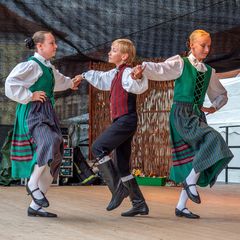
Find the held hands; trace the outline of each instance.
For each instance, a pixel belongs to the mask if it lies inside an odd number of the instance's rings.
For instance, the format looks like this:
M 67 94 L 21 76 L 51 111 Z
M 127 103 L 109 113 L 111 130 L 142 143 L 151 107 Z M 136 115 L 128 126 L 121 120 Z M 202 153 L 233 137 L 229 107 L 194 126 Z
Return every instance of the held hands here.
M 43 103 L 45 100 L 46 102 L 46 97 L 47 97 L 45 92 L 43 91 L 35 91 L 34 93 L 33 91 L 32 100 L 33 101 L 39 101 Z
M 218 110 L 214 107 L 208 107 L 210 108 L 206 107 L 202 107 L 201 110 L 206 113 L 206 115 L 212 114 L 213 113 L 217 111 Z
M 144 67 L 141 65 L 136 65 L 138 66 L 134 67 L 131 73 L 131 75 L 132 79 L 137 80 L 137 79 L 141 79 L 142 78 L 142 74 L 145 68 L 146 67 Z
M 71 88 L 73 90 L 77 90 L 78 88 L 78 87 L 83 79 L 82 75 L 77 75 L 72 79 L 72 83 Z

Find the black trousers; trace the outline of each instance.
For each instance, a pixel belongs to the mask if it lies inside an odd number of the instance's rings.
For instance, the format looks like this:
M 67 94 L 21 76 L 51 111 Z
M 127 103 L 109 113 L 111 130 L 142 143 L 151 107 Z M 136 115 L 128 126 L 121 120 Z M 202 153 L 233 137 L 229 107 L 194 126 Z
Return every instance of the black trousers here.
M 96 139 L 92 146 L 92 150 L 94 157 L 99 158 L 100 159 L 114 151 L 114 159 L 116 164 L 119 171 L 120 176 L 123 177 L 127 176 L 131 173 L 130 170 L 131 143 L 135 132 L 137 128 L 137 113 L 131 113 L 122 116 L 113 121 L 111 125 Z

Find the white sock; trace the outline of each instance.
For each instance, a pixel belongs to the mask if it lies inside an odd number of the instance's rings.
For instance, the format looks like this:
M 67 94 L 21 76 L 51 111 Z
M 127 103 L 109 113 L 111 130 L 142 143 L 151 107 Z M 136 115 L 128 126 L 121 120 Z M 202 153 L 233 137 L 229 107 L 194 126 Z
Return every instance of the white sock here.
M 108 156 L 105 156 L 99 160 L 98 163 L 101 164 L 110 160 L 112 159 Z
M 39 183 L 39 179 L 44 170 L 46 166 L 47 165 L 40 167 L 36 164 L 34 167 L 34 169 L 27 184 L 28 184 L 29 189 L 32 191 L 38 188 L 39 188 L 38 181 Z M 43 197 L 42 192 L 41 194 L 40 190 L 38 190 L 33 192 L 33 196 L 37 199 L 42 199 Z
M 30 206 L 32 209 L 37 210 L 41 212 L 45 212 L 46 211 L 42 208 L 40 207 L 42 206 L 37 205 L 32 199 Z
M 187 213 L 191 213 L 186 209 L 183 208 L 186 208 L 186 204 L 188 200 L 188 196 L 185 190 L 183 188 L 180 194 L 179 200 L 177 205 L 176 208 L 181 211 L 183 210 L 183 212 Z
M 45 194 L 46 194 L 48 190 L 52 183 L 53 179 L 53 178 L 50 172 L 50 167 L 48 166 L 46 166 L 44 170 L 39 179 L 38 185 L 41 191 Z
M 194 169 L 192 169 L 192 170 L 186 179 L 186 181 L 188 185 L 191 184 L 196 184 L 199 178 L 200 174 L 201 173 L 196 173 Z M 190 186 L 189 188 L 192 193 L 192 194 L 197 195 L 198 195 L 197 191 L 196 186 Z
M 131 174 L 127 176 L 121 178 L 122 182 L 126 182 L 134 178 L 135 177 Z

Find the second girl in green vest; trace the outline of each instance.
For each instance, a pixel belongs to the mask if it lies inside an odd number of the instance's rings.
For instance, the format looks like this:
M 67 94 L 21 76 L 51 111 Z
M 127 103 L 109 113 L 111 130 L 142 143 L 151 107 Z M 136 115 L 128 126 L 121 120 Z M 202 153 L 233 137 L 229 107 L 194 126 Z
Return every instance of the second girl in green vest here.
M 33 199 L 28 209 L 28 216 L 57 217 L 55 213 L 46 212 L 42 207 L 48 207 L 49 203 L 45 195 L 52 182 L 54 177 L 57 177 L 62 158 L 63 148 L 63 142 L 58 120 L 53 108 L 54 104 L 54 99 L 53 92 L 65 90 L 69 88 L 76 89 L 77 82 L 74 83 L 69 77 L 66 77 L 57 71 L 54 66 L 50 63 L 50 59 L 55 56 L 57 47 L 54 36 L 50 32 L 40 31 L 34 34 L 32 38 L 27 39 L 26 43 L 26 47 L 30 49 L 35 49 L 35 54 L 25 62 L 20 63 L 12 70 L 5 83 L 5 95 L 14 101 L 18 102 L 11 149 L 12 173 L 12 178 L 30 178 L 26 187 L 28 192 Z

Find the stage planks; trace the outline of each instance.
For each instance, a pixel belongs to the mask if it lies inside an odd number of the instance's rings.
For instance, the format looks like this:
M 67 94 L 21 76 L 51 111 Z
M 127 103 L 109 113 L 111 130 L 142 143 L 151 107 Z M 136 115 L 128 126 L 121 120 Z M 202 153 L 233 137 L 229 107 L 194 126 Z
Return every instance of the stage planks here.
M 54 219 L 27 217 L 26 210 L 30 201 L 30 197 L 26 195 L 25 187 L 0 187 L 0 239 L 9 240 L 79 240 L 170 240 L 189 239 L 200 240 L 206 239 L 217 240 L 225 239 L 232 240 L 240 240 L 240 184 L 218 184 L 212 188 L 214 189 L 204 188 L 199 189 L 203 203 L 199 205 L 189 202 L 188 208 L 202 217 L 198 220 L 192 220 L 174 217 L 174 210 L 180 188 L 168 187 L 142 187 L 146 199 L 150 208 L 150 215 L 146 217 L 145 216 L 130 218 L 121 217 L 120 213 L 130 207 L 130 203 L 127 198 L 119 208 L 108 213 L 105 208 L 110 199 L 110 195 L 106 186 L 94 186 L 86 187 L 80 186 L 68 187 L 52 187 L 49 192 L 48 196 L 50 203 L 49 211 L 57 213 L 59 217 Z

